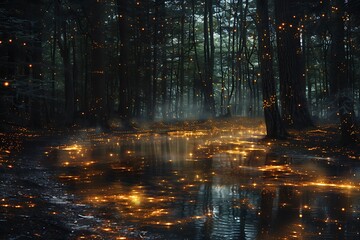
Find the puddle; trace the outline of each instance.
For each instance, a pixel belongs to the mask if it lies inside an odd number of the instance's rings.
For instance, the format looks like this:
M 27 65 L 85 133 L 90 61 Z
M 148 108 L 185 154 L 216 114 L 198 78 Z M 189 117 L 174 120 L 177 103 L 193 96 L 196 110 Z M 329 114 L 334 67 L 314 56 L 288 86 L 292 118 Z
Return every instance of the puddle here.
M 141 230 L 138 237 L 144 237 L 158 234 L 176 239 L 268 239 L 289 238 L 311 239 L 318 238 L 324 239 L 359 238 L 360 196 L 359 188 L 360 165 L 352 161 L 296 155 L 275 154 L 271 152 L 271 143 L 257 143 L 264 133 L 264 129 L 230 129 L 198 131 L 177 131 L 160 134 L 150 133 L 94 136 L 90 137 L 83 136 L 75 137 L 64 145 L 52 148 L 44 153 L 46 163 L 59 174 L 57 178 L 76 199 L 76 204 L 90 206 L 91 211 L 79 217 L 85 220 L 89 218 L 96 218 L 106 219 L 92 230 L 106 232 L 121 240 L 121 224 L 125 222 Z

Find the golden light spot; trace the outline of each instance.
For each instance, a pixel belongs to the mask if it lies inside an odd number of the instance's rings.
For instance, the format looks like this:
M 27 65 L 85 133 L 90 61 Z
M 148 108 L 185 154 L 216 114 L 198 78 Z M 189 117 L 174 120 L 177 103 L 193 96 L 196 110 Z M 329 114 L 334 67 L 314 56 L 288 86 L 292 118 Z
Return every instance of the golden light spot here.
M 332 187 L 336 188 L 351 189 L 356 188 L 352 185 L 348 184 L 337 184 L 333 183 L 317 182 L 313 182 L 309 184 L 312 184 L 310 185 L 321 187 Z
M 80 148 L 82 147 L 76 144 L 75 144 L 73 145 L 72 145 L 62 148 L 62 150 L 69 151 L 75 151 L 73 150 L 81 151 L 82 148 Z
M 141 204 L 141 200 L 140 196 L 136 195 L 132 195 L 129 197 L 132 203 L 136 205 L 140 205 Z

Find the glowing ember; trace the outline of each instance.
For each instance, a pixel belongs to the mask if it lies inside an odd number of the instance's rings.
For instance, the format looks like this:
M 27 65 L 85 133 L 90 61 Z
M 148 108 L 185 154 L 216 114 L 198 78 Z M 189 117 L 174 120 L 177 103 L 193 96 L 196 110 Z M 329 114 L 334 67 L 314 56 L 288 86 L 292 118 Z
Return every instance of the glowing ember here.
M 73 145 L 64 147 L 63 146 L 62 150 L 67 151 L 78 151 L 82 149 L 81 146 L 80 146 L 76 144 Z

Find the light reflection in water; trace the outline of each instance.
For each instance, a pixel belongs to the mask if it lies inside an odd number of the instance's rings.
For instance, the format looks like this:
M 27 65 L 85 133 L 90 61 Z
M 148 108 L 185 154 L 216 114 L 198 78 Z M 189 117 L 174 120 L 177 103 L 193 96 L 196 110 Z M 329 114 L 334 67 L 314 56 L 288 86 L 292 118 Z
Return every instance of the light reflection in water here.
M 359 166 L 348 167 L 346 163 L 339 163 L 333 159 L 319 159 L 303 156 L 291 157 L 271 153 L 270 143 L 261 145 L 255 141 L 264 135 L 264 128 L 254 129 L 228 129 L 201 131 L 176 131 L 165 134 L 141 134 L 99 137 L 84 141 L 76 140 L 47 153 L 49 158 L 60 170 L 59 179 L 67 184 L 68 188 L 78 196 L 81 204 L 89 204 L 100 213 L 106 212 L 136 224 L 140 227 L 163 233 L 170 233 L 179 239 L 256 239 L 288 238 L 311 239 L 318 237 L 355 238 L 359 235 L 360 218 L 359 180 L 356 176 Z M 112 232 L 116 235 L 116 222 L 102 227 L 103 231 Z

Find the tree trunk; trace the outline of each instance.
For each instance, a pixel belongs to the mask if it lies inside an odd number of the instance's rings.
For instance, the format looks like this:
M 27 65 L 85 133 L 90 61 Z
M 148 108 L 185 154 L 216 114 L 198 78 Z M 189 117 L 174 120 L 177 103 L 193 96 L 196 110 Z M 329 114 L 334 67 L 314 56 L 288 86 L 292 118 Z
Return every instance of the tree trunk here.
M 41 37 L 42 33 L 42 23 L 37 23 L 37 25 L 31 22 L 31 30 L 33 35 L 34 33 L 34 37 L 30 43 L 31 49 L 31 61 L 32 59 L 31 66 L 30 74 L 33 74 L 30 78 L 33 82 L 31 83 L 31 87 L 36 87 L 33 91 L 29 100 L 31 110 L 30 115 L 30 126 L 38 129 L 43 127 L 43 123 L 41 115 L 45 108 L 44 109 L 45 104 L 42 104 L 41 98 L 38 96 L 44 96 L 43 85 L 42 80 L 43 82 L 42 67 L 42 41 Z
M 214 50 L 215 50 L 214 46 L 213 25 L 213 17 L 212 0 L 206 0 L 204 6 L 205 6 L 204 13 L 204 74 L 205 72 L 202 86 L 203 90 L 204 100 L 203 117 L 207 118 L 208 117 L 214 117 L 216 112 L 215 111 L 215 105 L 213 85 L 214 58 Z
M 330 72 L 329 76 L 330 80 L 330 95 L 337 99 L 338 114 L 339 114 L 341 130 L 341 140 L 343 145 L 347 145 L 354 144 L 357 140 L 356 134 L 355 117 L 353 101 L 350 96 L 352 95 L 351 84 L 347 75 L 347 67 L 345 55 L 345 49 L 344 42 L 345 34 L 343 18 L 344 18 L 344 1 L 340 0 L 335 0 L 335 4 L 331 9 L 337 9 L 333 11 L 331 33 L 332 37 L 330 57 Z
M 51 115 L 54 117 L 56 113 L 57 107 L 54 100 L 56 97 L 56 90 L 55 86 L 56 74 L 56 58 L 57 34 L 57 20 L 55 20 L 54 23 L 54 29 L 52 45 L 51 50 L 51 97 L 53 100 L 51 106 Z
M 55 12 L 58 20 L 60 21 L 56 25 L 60 27 L 60 29 L 57 33 L 57 41 L 63 62 L 64 76 L 65 86 L 65 125 L 70 127 L 73 123 L 74 119 L 74 106 L 75 102 L 74 89 L 74 84 L 72 76 L 72 68 L 70 60 L 70 48 L 68 40 L 67 26 L 67 22 L 64 16 L 63 10 L 60 2 L 55 0 Z
M 287 126 L 298 129 L 309 127 L 313 125 L 307 105 L 305 89 L 305 71 L 300 42 L 300 33 L 298 29 L 299 20 L 295 10 L 295 0 L 275 0 L 275 14 L 277 26 L 277 47 L 279 67 L 280 87 L 280 94 L 282 114 L 283 119 Z
M 128 20 L 129 16 L 128 9 L 128 1 L 117 0 L 118 13 L 119 17 L 118 23 L 120 36 L 120 40 L 119 44 L 120 46 L 119 67 L 118 72 L 119 70 L 119 107 L 118 105 L 119 116 L 125 129 L 126 128 L 130 127 L 130 113 L 129 90 L 129 83 L 130 77 L 129 70 L 130 66 L 129 61 L 129 52 L 130 48 L 128 32 L 129 32 L 128 25 Z
M 105 67 L 105 37 L 103 27 L 104 20 L 103 16 L 105 12 L 104 6 L 105 2 L 96 0 L 91 0 L 89 3 L 90 10 L 90 14 L 89 18 L 90 22 L 90 36 L 92 41 L 91 44 L 91 81 L 92 97 L 90 111 L 91 121 L 91 125 L 95 127 L 99 127 L 103 130 L 108 128 L 108 122 L 106 96 L 106 90 Z
M 278 107 L 273 69 L 272 53 L 272 49 L 270 41 L 269 19 L 268 12 L 268 5 L 267 0 L 257 0 L 256 3 L 257 8 L 258 30 L 258 35 L 259 53 L 261 73 L 262 81 L 263 103 L 265 122 L 266 123 L 267 137 L 272 138 L 284 138 L 287 134 L 281 119 Z
M 179 63 L 179 78 L 180 90 L 179 95 L 180 93 L 179 110 L 179 117 L 182 118 L 184 117 L 184 110 L 185 112 L 184 105 L 184 95 L 185 75 L 185 67 L 184 69 L 185 63 L 185 13 L 185 5 L 184 1 L 181 5 L 181 10 L 180 31 L 180 43 L 179 50 L 180 48 L 179 58 L 180 56 Z
M 43 24 L 41 16 L 42 14 L 42 1 L 34 1 L 26 4 L 26 13 L 22 16 L 26 19 L 23 26 L 24 34 L 29 37 L 28 47 L 25 55 L 27 72 L 29 76 L 28 84 L 28 100 L 30 112 L 29 111 L 30 121 L 30 127 L 39 129 L 43 128 L 45 123 L 44 116 L 48 114 L 46 110 L 46 103 L 43 78 L 43 50 L 42 46 Z M 16 78 L 19 73 L 18 65 L 20 49 L 14 46 L 19 38 L 15 35 L 13 40 L 11 43 L 14 53 L 12 66 L 9 70 L 14 74 L 10 78 Z
M 195 0 L 191 0 L 192 18 L 192 24 L 191 28 L 192 36 L 192 43 L 194 51 L 195 69 L 196 74 L 194 74 L 194 78 L 193 87 L 194 91 L 193 96 L 193 105 L 197 107 L 201 106 L 201 97 L 200 97 L 203 90 L 202 87 L 203 81 L 204 83 L 203 69 L 201 68 L 200 59 L 198 52 L 196 36 L 196 19 L 195 4 Z

